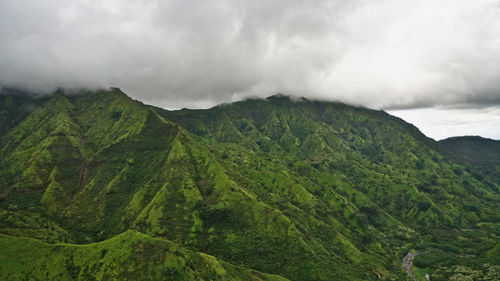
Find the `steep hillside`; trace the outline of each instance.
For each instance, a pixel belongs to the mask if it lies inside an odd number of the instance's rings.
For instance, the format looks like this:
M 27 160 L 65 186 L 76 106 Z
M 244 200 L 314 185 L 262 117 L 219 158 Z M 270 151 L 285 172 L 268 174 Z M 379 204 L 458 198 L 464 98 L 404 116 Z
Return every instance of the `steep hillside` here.
M 87 273 L 96 278 L 153 278 L 159 272 L 176 272 L 178 280 L 275 278 L 257 272 L 276 274 L 292 280 L 405 280 L 406 274 L 401 267 L 401 258 L 412 249 L 428 252 L 429 260 L 448 254 L 454 263 L 420 263 L 422 272 L 438 272 L 455 265 L 470 265 L 474 260 L 498 265 L 494 257 L 499 244 L 500 179 L 493 173 L 479 178 L 468 168 L 442 152 L 439 144 L 421 134 L 415 127 L 386 113 L 334 103 L 296 100 L 276 95 L 265 100 L 248 100 L 204 110 L 168 111 L 148 106 L 131 99 L 118 89 L 107 91 L 90 91 L 68 96 L 59 91 L 14 123 L 0 120 L 6 131 L 0 138 L 0 231 L 2 244 L 11 244 L 8 254 L 0 254 L 0 258 L 19 256 L 19 260 L 0 267 L 0 276 L 13 279 L 33 271 L 57 280 L 57 276 L 85 279 Z M 96 254 L 103 247 L 116 243 L 124 246 L 116 250 L 112 260 Z M 23 243 L 31 244 L 35 254 L 25 261 L 23 256 Z M 65 260 L 69 267 L 51 270 L 56 259 Z M 53 261 L 45 258 L 45 251 L 58 252 Z M 148 244 L 140 254 L 135 253 L 137 246 L 133 243 Z M 9 112 L 18 112 L 28 100 L 12 108 Z M 125 265 L 123 271 L 111 270 L 116 264 Z M 103 269 L 96 269 L 97 260 L 102 260 Z M 33 265 L 33 270 L 21 264 L 25 262 Z
M 477 136 L 466 136 L 462 137 L 454 137 L 439 141 L 440 149 L 441 152 L 457 162 L 463 164 L 468 172 L 469 172 L 477 179 L 487 183 L 490 187 L 499 186 L 492 183 L 498 183 L 500 178 L 500 141 L 496 140 L 488 139 Z M 500 192 L 498 188 L 496 192 Z
M 309 193 L 318 192 L 324 196 L 330 186 L 333 179 L 341 181 L 379 207 L 394 217 L 414 227 L 451 226 L 466 226 L 477 220 L 480 214 L 463 214 L 460 210 L 470 203 L 477 207 L 489 205 L 490 200 L 498 201 L 497 183 L 492 184 L 495 188 L 491 190 L 467 172 L 461 173 L 462 168 L 439 153 L 438 144 L 427 138 L 411 125 L 384 112 L 352 107 L 341 104 L 303 100 L 295 101 L 283 96 L 274 96 L 264 100 L 251 100 L 202 111 L 183 110 L 173 112 L 161 111 L 164 117 L 184 127 L 192 133 L 201 137 L 200 141 L 213 148 L 223 162 L 246 173 L 250 179 L 257 178 L 250 171 L 263 176 L 272 169 L 269 165 L 279 165 L 282 170 L 291 169 L 295 177 L 308 179 L 314 183 L 304 185 Z M 485 217 L 498 218 L 496 212 L 483 213 Z M 279 177 L 275 172 L 267 177 Z M 362 204 L 350 198 L 354 205 Z M 322 183 L 321 178 L 331 178 Z M 232 148 L 229 152 L 226 148 L 227 144 Z
M 365 251 L 383 251 L 401 254 L 407 245 L 436 254 L 442 261 L 443 251 L 451 256 L 475 255 L 483 256 L 498 243 L 499 201 L 499 177 L 492 175 L 478 178 L 475 172 L 441 154 L 440 145 L 422 134 L 414 126 L 384 112 L 352 107 L 343 104 L 310 101 L 305 99 L 293 100 L 285 96 L 273 96 L 265 100 L 249 100 L 202 110 L 159 111 L 162 116 L 182 126 L 198 137 L 197 139 L 211 149 L 225 167 L 245 178 L 261 197 L 272 205 L 285 210 L 290 203 L 319 220 L 330 224 L 352 240 L 355 245 Z M 293 186 L 304 188 L 299 196 Z M 474 261 L 470 260 L 456 263 L 466 264 Z M 433 268 L 439 267 L 439 262 L 434 262 Z

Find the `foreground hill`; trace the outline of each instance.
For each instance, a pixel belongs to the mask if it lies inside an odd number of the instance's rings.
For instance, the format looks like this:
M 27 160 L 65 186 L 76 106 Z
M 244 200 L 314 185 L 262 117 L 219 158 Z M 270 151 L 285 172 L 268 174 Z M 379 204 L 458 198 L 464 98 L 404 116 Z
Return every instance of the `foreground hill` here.
M 1 267 L 0 276 L 14 279 L 34 270 L 53 279 L 85 278 L 87 272 L 96 279 L 109 278 L 158 279 L 154 274 L 177 272 L 166 280 L 279 278 L 258 272 L 280 275 L 291 280 L 403 280 L 408 277 L 401 267 L 401 258 L 413 249 L 427 252 L 421 255 L 417 274 L 429 272 L 438 280 L 456 275 L 457 266 L 478 270 L 485 276 L 492 267 L 484 266 L 498 264 L 500 205 L 499 178 L 493 173 L 479 178 L 462 163 L 442 152 L 440 144 L 424 136 L 413 126 L 384 112 L 352 107 L 338 103 L 316 102 L 303 99 L 296 101 L 284 96 L 274 96 L 264 100 L 248 100 L 204 110 L 168 111 L 148 106 L 133 100 L 117 89 L 67 96 L 60 90 L 44 102 L 34 103 L 29 96 L 1 97 L 20 100 L 9 105 L 5 111 L 18 113 L 25 104 L 32 104 L 30 113 L 14 120 L 1 119 L 0 154 L 0 229 L 2 245 L 10 244 L 9 251 L 0 252 L 0 259 L 19 258 Z M 94 253 L 114 243 L 123 245 L 111 259 Z M 60 259 L 71 265 L 62 268 L 45 256 L 55 245 Z M 33 253 L 28 262 L 23 244 L 29 245 Z M 143 246 L 140 254 L 136 253 L 137 243 Z M 117 266 L 128 270 L 115 271 Z
M 150 237 L 130 230 L 105 241 L 88 245 L 56 244 L 47 244 L 33 239 L 9 236 L 0 234 L 0 242 L 4 245 L 0 259 L 0 271 L 3 276 L 2 280 L 143 280 L 265 280 L 286 280 L 285 278 L 261 273 L 219 261 L 214 257 L 184 249 L 169 241 Z M 20 255 L 21 250 L 30 254 Z

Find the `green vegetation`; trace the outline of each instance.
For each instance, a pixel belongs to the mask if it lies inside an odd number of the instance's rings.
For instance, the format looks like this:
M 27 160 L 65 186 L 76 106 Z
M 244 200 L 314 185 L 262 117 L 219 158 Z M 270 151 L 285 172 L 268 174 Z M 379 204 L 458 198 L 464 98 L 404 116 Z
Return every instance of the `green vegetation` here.
M 35 97 L 29 94 L 18 90 L 6 88 L 2 88 L 0 91 L 0 136 L 6 133 L 48 99 L 47 97 Z
M 74 279 L 259 280 L 286 278 L 293 280 L 404 280 L 408 277 L 401 267 L 401 258 L 412 249 L 424 252 L 415 258 L 416 276 L 429 273 L 433 281 L 482 272 L 473 280 L 491 280 L 500 265 L 500 181 L 498 165 L 461 161 L 459 152 L 424 136 L 413 126 L 384 112 L 333 103 L 291 99 L 283 96 L 249 100 L 202 110 L 165 111 L 133 100 L 117 89 L 66 96 L 61 90 L 44 102 L 33 103 L 28 95 L 1 112 L 18 113 L 25 104 L 34 104 L 33 111 L 16 119 L 0 119 L 0 150 L 0 242 L 9 250 L 0 252 L 0 279 L 21 279 L 30 274 L 39 279 Z M 500 155 L 493 145 L 489 154 Z M 4 101 L 14 97 L 0 96 Z
M 278 281 L 287 279 L 274 275 L 265 274 L 219 261 L 215 257 L 185 249 L 167 240 L 155 238 L 130 230 L 105 241 L 86 245 L 60 244 L 47 244 L 33 239 L 9 236 L 0 234 L 0 242 L 3 246 L 0 258 L 0 271 L 2 275 L 2 280 L 236 280 L 263 280 Z M 24 255 L 19 254 L 24 251 Z
M 476 136 L 466 136 L 464 137 L 454 137 L 439 141 L 440 149 L 443 154 L 447 155 L 459 163 L 463 164 L 466 170 L 474 176 L 477 180 L 484 181 L 491 189 L 496 187 L 488 181 L 500 178 L 500 141 L 498 140 L 487 139 Z M 461 170 L 454 171 L 460 173 Z

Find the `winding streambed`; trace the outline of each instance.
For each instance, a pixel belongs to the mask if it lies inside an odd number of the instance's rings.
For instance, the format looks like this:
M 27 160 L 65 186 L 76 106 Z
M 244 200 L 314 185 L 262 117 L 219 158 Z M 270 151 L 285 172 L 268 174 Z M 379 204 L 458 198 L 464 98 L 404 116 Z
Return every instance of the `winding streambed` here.
M 416 281 L 416 279 L 412 270 L 413 261 L 415 257 L 419 254 L 421 254 L 418 252 L 409 252 L 402 260 L 402 266 L 410 277 L 414 280 Z

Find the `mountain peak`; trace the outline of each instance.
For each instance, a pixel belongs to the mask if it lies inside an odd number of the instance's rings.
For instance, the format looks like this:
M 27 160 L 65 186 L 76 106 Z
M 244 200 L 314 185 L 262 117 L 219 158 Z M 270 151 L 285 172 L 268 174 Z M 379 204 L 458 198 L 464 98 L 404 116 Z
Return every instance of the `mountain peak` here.
M 72 110 L 74 106 L 71 103 L 68 99 L 63 89 L 57 89 L 47 102 L 43 104 L 42 108 L 47 108 L 48 110 L 57 111 L 61 111 L 59 112 L 65 111 Z
M 477 135 L 467 135 L 463 136 L 453 136 L 439 141 L 442 142 L 447 142 L 454 141 L 459 142 L 468 141 L 485 142 L 489 142 L 496 143 L 494 142 L 500 143 L 500 140 L 490 139 L 492 138 L 487 138 Z
M 58 97 L 65 96 L 65 92 L 63 88 L 59 88 L 54 92 L 53 97 Z
M 273 102 L 308 102 L 309 100 L 304 97 L 298 97 L 284 94 L 280 93 L 277 93 L 266 98 L 266 100 Z

